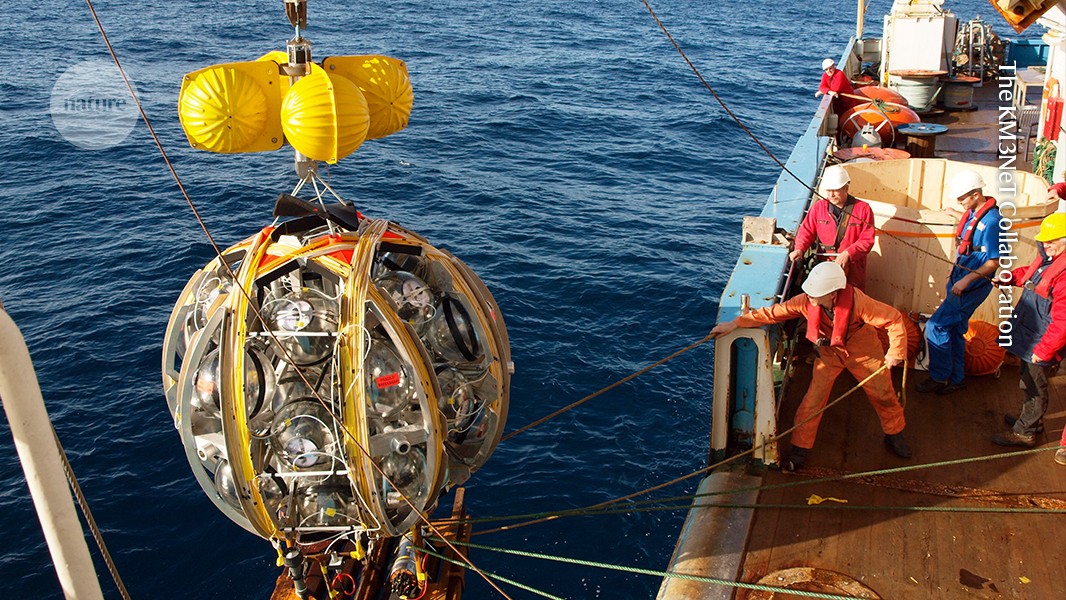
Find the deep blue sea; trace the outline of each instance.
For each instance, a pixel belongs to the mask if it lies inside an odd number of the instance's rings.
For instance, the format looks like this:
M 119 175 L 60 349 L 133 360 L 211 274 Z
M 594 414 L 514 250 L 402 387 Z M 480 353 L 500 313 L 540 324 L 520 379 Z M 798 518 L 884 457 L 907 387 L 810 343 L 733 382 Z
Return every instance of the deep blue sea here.
M 637 0 L 466 0 L 333 2 L 310 0 L 310 30 L 316 56 L 384 53 L 407 61 L 416 101 L 407 130 L 369 143 L 328 171 L 333 187 L 368 215 L 398 222 L 461 257 L 485 280 L 505 315 L 515 364 L 508 431 L 529 423 L 703 337 L 714 322 L 719 296 L 737 257 L 741 217 L 758 213 L 779 172 L 715 103 Z M 191 475 L 161 391 L 160 356 L 165 326 L 176 297 L 194 270 L 211 260 L 212 251 L 142 123 L 117 147 L 83 150 L 61 137 L 49 114 L 49 97 L 61 73 L 81 61 L 109 58 L 85 3 L 38 0 L 5 11 L 7 59 L 0 80 L 0 233 L 0 298 L 27 338 L 50 414 L 133 599 L 267 599 L 277 574 L 272 547 L 216 512 Z M 712 347 L 705 346 L 503 444 L 466 486 L 470 513 L 482 517 L 572 508 L 609 500 L 691 472 L 705 464 L 708 446 Z M 176 101 L 182 74 L 210 64 L 254 59 L 292 37 L 280 0 L 97 0 L 96 8 L 179 175 L 215 238 L 225 247 L 268 225 L 274 198 L 295 184 L 290 150 L 239 156 L 195 152 L 177 124 Z M 813 113 L 821 58 L 839 57 L 853 29 L 854 0 L 735 3 L 685 0 L 651 0 L 651 4 L 707 80 L 753 132 L 783 160 Z M 656 512 L 567 519 L 477 538 L 478 543 L 652 569 L 665 569 L 685 514 Z M 4 418 L 0 423 L 0 530 L 8 542 L 0 556 L 0 598 L 62 598 Z M 471 557 L 480 567 L 564 598 L 650 598 L 660 585 L 657 578 L 474 551 Z M 948 2 L 962 21 L 979 14 L 1003 36 L 1012 33 L 984 0 Z M 498 598 L 475 574 L 467 574 L 467 599 Z M 876 32 L 890 1 L 872 5 L 867 29 Z M 105 596 L 119 597 L 103 569 Z M 695 479 L 667 492 L 692 493 Z M 513 598 L 535 597 L 505 584 Z

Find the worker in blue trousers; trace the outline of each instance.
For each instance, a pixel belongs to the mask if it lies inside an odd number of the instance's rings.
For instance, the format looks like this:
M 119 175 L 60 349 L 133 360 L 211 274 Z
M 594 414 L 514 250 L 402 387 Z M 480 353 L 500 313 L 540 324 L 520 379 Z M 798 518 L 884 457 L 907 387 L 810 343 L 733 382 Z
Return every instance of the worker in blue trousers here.
M 985 183 L 977 172 L 966 170 L 956 174 L 950 182 L 949 191 L 965 211 L 958 224 L 955 237 L 956 256 L 947 284 L 947 296 L 926 324 L 925 334 L 929 359 L 929 378 L 915 387 L 918 392 L 945 395 L 965 388 L 964 373 L 965 335 L 968 329 L 970 318 L 981 303 L 987 298 L 993 287 L 992 276 L 998 268 L 1001 216 L 994 198 L 985 196 L 983 190 Z

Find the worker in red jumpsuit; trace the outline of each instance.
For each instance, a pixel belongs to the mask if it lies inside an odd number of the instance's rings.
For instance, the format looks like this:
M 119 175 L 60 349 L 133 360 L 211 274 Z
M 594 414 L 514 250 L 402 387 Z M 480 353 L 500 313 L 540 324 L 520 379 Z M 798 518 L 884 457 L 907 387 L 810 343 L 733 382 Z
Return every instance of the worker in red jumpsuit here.
M 1048 201 L 1061 200 L 1066 199 L 1066 182 L 1060 182 L 1049 187 L 1048 194 Z M 1066 178 L 1066 173 L 1064 173 L 1064 178 Z
M 845 99 L 844 95 L 854 95 L 854 90 L 849 80 L 844 72 L 837 68 L 834 59 L 826 58 L 822 64 L 823 73 L 818 90 L 815 94 L 816 99 L 825 93 L 833 98 L 833 110 L 838 116 L 853 104 Z
M 825 198 L 815 202 L 807 214 L 796 234 L 794 249 L 789 255 L 790 260 L 797 261 L 813 244 L 817 244 L 817 252 L 826 258 L 830 258 L 844 269 L 847 275 L 848 283 L 861 290 L 865 290 L 867 257 L 873 246 L 875 234 L 872 208 L 869 204 L 848 194 L 850 178 L 846 170 L 837 164 L 826 168 L 822 177 L 822 187 Z
M 807 319 L 807 338 L 816 346 L 818 354 L 809 388 L 795 414 L 796 427 L 791 434 L 792 447 L 785 469 L 796 470 L 805 464 L 808 452 L 814 444 L 821 415 L 811 417 L 826 405 L 835 380 L 845 368 L 860 382 L 877 372 L 863 387 L 880 420 L 886 447 L 899 457 L 910 458 L 911 451 L 902 434 L 905 424 L 904 412 L 894 391 L 889 369 L 903 363 L 907 345 L 904 317 L 897 309 L 875 300 L 848 283 L 842 268 L 834 262 L 823 262 L 814 267 L 802 285 L 803 292 L 785 302 L 754 310 L 731 321 L 717 324 L 709 333 L 713 337 L 727 334 L 739 327 L 757 327 L 801 317 Z M 885 352 L 877 333 L 879 329 L 888 330 L 889 348 Z
M 1020 375 L 1024 390 L 1024 398 L 1019 416 L 1003 415 L 1009 429 L 992 437 L 992 442 L 1004 446 L 1036 447 L 1037 443 L 1036 435 L 1043 430 L 1042 420 L 1048 408 L 1049 378 L 1052 368 L 1066 356 L 1066 225 L 1066 213 L 1054 213 L 1043 220 L 1035 239 L 1040 244 L 1037 257 L 1030 265 L 1014 269 L 1003 282 L 1024 288 L 1010 320 L 1010 344 L 1006 349 L 1020 359 Z M 1057 463 L 1066 465 L 1066 432 L 1065 430 L 1054 458 Z

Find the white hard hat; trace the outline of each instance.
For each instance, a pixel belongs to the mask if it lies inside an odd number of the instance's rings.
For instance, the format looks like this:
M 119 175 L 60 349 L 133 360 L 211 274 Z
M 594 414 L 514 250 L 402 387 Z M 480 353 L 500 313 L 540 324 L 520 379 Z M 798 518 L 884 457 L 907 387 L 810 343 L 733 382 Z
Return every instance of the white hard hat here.
M 965 170 L 958 173 L 951 179 L 950 188 L 951 198 L 958 199 L 976 189 L 981 189 L 986 185 L 982 178 L 977 172 L 969 170 Z
M 822 65 L 822 70 L 826 70 L 830 67 L 835 65 L 835 61 L 831 58 L 827 58 L 823 60 Z
M 823 171 L 821 183 L 822 189 L 827 191 L 838 190 L 844 187 L 850 183 L 850 177 L 847 171 L 841 165 L 833 165 L 828 167 Z
M 842 267 L 837 263 L 829 261 L 820 263 L 814 266 L 801 287 L 808 296 L 814 298 L 825 296 L 835 291 L 843 289 L 846 285 L 846 275 Z

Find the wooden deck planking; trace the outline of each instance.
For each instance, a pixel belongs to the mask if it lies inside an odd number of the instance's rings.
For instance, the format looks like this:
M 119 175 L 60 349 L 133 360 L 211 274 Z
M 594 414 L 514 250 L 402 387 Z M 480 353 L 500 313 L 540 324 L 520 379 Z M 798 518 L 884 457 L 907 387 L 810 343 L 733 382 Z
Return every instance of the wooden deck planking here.
M 885 598 L 1061 598 L 1066 585 L 1066 515 L 838 509 L 802 506 L 811 494 L 846 499 L 848 507 L 1000 507 L 1032 494 L 1066 506 L 1066 468 L 1053 463 L 1051 450 L 1027 456 L 908 471 L 872 482 L 836 481 L 762 491 L 752 525 L 741 572 L 743 581 L 754 582 L 771 572 L 792 567 L 812 567 L 839 572 L 868 586 Z M 1008 453 L 1021 448 L 1001 448 L 991 443 L 990 436 L 1005 429 L 1003 413 L 1018 414 L 1022 398 L 1016 367 L 1005 367 L 1002 377 L 970 377 L 968 390 L 946 397 L 916 394 L 913 387 L 927 376 L 925 372 L 909 371 L 905 434 L 915 454 L 912 460 L 901 460 L 884 449 L 879 423 L 863 392 L 859 391 L 826 414 L 804 472 L 796 475 L 771 471 L 765 478 L 766 486 L 841 474 Z M 924 117 L 925 121 L 947 125 L 950 132 L 937 138 L 935 157 L 1031 171 L 1031 164 L 997 154 L 1001 125 L 996 82 L 974 89 L 974 100 L 981 110 L 945 112 Z M 1056 447 L 1066 419 L 1066 376 L 1052 379 L 1052 401 L 1045 419 L 1048 431 L 1037 439 L 1046 449 Z M 779 431 L 791 427 L 794 411 L 809 381 L 810 369 L 802 360 L 780 412 Z M 835 385 L 833 398 L 851 388 L 856 381 L 846 372 Z M 999 498 L 983 500 L 961 494 L 1000 494 Z M 740 589 L 735 598 L 746 599 L 750 594 Z M 899 390 L 902 373 L 893 374 Z M 768 505 L 792 505 L 796 508 L 772 508 Z M 925 267 L 947 269 L 940 262 Z M 787 456 L 787 439 L 781 456 Z
M 936 138 L 935 157 L 987 165 L 998 165 L 1002 162 L 998 157 L 997 147 L 1000 113 L 998 109 L 1001 104 L 996 96 L 998 89 L 995 81 L 974 89 L 973 103 L 979 108 L 975 111 L 949 111 L 922 117 L 922 121 L 949 126 L 949 132 Z M 1021 170 L 1031 171 L 1031 165 L 1023 168 L 1020 155 L 1017 166 Z
M 749 542 L 743 580 L 755 581 L 770 571 L 799 566 L 809 566 L 843 573 L 871 587 L 883 597 L 992 598 L 1057 598 L 1066 587 L 1066 547 L 1060 542 L 1066 533 L 1066 515 L 839 510 L 811 508 L 758 509 Z M 907 462 L 886 452 L 876 415 L 861 391 L 829 410 L 823 418 L 817 442 L 809 457 L 809 473 L 855 472 L 1010 452 L 989 442 L 992 434 L 1003 428 L 1002 412 L 1017 412 L 1021 399 L 1016 368 L 1010 367 L 1001 378 L 970 378 L 970 389 L 947 397 L 919 395 L 912 388 L 925 377 L 923 372 L 909 373 L 906 434 L 916 456 Z M 909 480 L 1021 494 L 1027 493 L 1066 500 L 1066 469 L 1053 462 L 1050 451 L 1033 455 L 906 472 L 896 475 L 904 489 Z M 990 506 L 979 501 L 844 481 L 763 491 L 760 504 L 804 504 L 811 494 L 848 500 L 848 506 Z M 1053 379 L 1052 401 L 1047 421 L 1048 431 L 1039 440 L 1047 447 L 1057 446 L 1065 413 L 1066 376 Z M 782 409 L 782 428 L 790 426 L 794 409 L 806 387 L 798 380 Z M 766 478 L 766 485 L 800 480 L 810 475 L 773 473 Z M 840 376 L 833 398 L 855 384 L 849 374 Z M 810 375 L 808 366 L 796 376 L 802 380 Z

